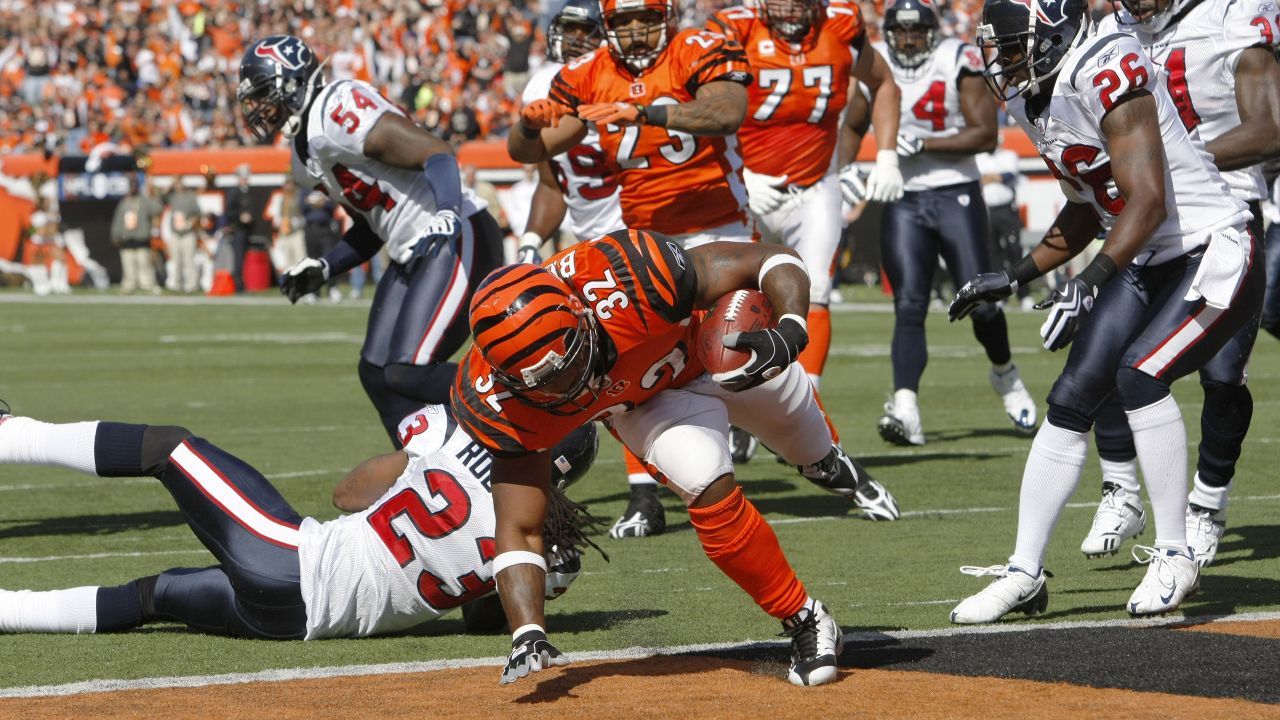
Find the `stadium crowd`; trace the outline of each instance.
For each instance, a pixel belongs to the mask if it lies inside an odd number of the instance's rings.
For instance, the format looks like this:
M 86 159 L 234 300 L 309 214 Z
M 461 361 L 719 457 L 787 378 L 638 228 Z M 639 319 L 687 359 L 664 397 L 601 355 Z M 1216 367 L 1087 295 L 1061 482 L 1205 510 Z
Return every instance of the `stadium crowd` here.
M 81 154 L 108 143 L 123 148 L 199 148 L 241 145 L 248 138 L 238 130 L 235 85 L 236 66 L 248 40 L 268 34 L 288 33 L 302 36 L 327 62 L 330 79 L 358 78 L 368 80 L 412 112 L 416 120 L 456 144 L 468 140 L 505 137 L 527 76 L 545 60 L 545 27 L 560 0 L 384 0 L 358 4 L 351 0 L 293 0 L 289 2 L 234 2 L 230 0 L 104 0 L 39 2 L 4 0 L 0 2 L 0 151 Z M 971 39 L 978 0 L 943 0 L 939 3 L 946 33 Z M 698 25 L 732 0 L 698 0 L 680 3 L 684 26 Z M 872 40 L 878 39 L 882 2 L 862 2 Z

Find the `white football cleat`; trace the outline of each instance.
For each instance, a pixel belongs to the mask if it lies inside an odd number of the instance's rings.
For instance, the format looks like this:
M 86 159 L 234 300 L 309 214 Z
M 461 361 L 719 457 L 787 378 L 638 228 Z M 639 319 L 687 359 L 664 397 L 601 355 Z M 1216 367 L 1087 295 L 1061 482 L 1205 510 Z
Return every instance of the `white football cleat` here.
M 1219 542 L 1225 531 L 1226 519 L 1226 510 L 1215 511 L 1193 504 L 1189 504 L 1186 516 L 1186 533 L 1189 546 L 1199 567 L 1203 568 L 1213 562 L 1216 557 Z
M 861 465 L 851 458 L 837 445 L 832 445 L 831 450 L 823 459 L 813 465 L 797 466 L 797 470 L 809 481 L 834 494 L 849 497 L 868 519 L 891 521 L 899 519 L 900 511 L 894 497 L 878 482 L 873 479 Z
M 1027 436 L 1035 435 L 1037 425 L 1037 411 L 1035 403 L 1022 381 L 1016 367 L 1012 367 L 1008 372 L 1000 374 L 993 367 L 989 373 L 989 380 L 996 394 L 1000 396 L 1007 415 L 1018 433 Z
M 798 686 L 812 686 L 830 682 L 837 677 L 837 660 L 843 649 L 842 632 L 834 619 L 820 601 L 809 598 L 802 609 L 794 615 L 782 621 L 783 635 L 791 638 L 791 661 L 788 678 L 791 683 Z
M 1130 597 L 1127 606 L 1128 612 L 1134 616 L 1162 614 L 1176 609 L 1185 598 L 1195 593 L 1199 583 L 1199 566 L 1193 558 L 1174 549 L 1158 548 L 1140 545 L 1135 545 L 1130 552 L 1139 564 L 1147 564 L 1148 568 L 1143 580 Z
M 878 420 L 878 430 L 881 437 L 886 441 L 896 445 L 907 446 L 917 446 L 926 444 L 922 428 L 918 406 L 903 407 L 898 408 L 892 400 L 884 404 L 884 415 Z
M 993 576 L 997 578 L 980 592 L 965 599 L 954 608 L 950 615 L 951 622 L 958 624 L 977 624 L 994 622 L 1011 612 L 1017 611 L 1029 615 L 1044 612 L 1048 604 L 1048 595 L 1046 581 L 1048 574 L 1042 569 L 1036 577 L 1015 566 L 1009 565 L 996 565 L 987 567 L 962 566 L 960 572 L 978 577 Z
M 1103 482 L 1103 497 L 1095 514 L 1091 528 L 1081 544 L 1081 552 L 1087 557 L 1095 557 L 1116 554 L 1124 541 L 1142 534 L 1145 530 L 1146 521 L 1141 498 L 1128 493 L 1115 483 Z

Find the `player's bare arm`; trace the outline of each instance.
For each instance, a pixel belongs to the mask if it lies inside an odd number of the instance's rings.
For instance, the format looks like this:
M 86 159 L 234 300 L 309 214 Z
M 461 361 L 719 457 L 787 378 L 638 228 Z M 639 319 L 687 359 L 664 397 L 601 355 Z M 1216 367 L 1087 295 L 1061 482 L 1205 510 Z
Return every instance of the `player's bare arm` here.
M 1068 202 L 1063 208 L 1046 234 L 1029 255 L 1041 275 L 1064 264 L 1074 257 L 1090 244 L 1102 227 L 1096 212 L 1089 204 Z
M 1165 187 L 1166 164 L 1155 98 L 1146 90 L 1137 90 L 1119 100 L 1101 122 L 1101 129 L 1109 146 L 1112 170 L 1117 190 L 1125 200 L 1124 207 L 1107 236 L 1100 252 L 1108 256 L 1118 268 L 1126 267 L 1148 242 L 1152 234 L 1166 218 Z
M 697 277 L 696 307 L 707 308 L 723 295 L 737 289 L 758 288 L 767 296 L 774 310 L 775 317 L 791 314 L 803 318 L 808 314 L 809 278 L 797 253 L 792 249 L 770 244 L 756 243 L 713 242 L 687 250 Z M 767 274 L 762 288 L 759 282 L 760 272 L 768 259 L 781 255 L 788 256 L 796 261 L 774 266 Z
M 535 233 L 543 240 L 551 238 L 561 225 L 566 215 L 568 208 L 560 186 L 555 177 L 549 161 L 543 161 L 537 164 L 538 182 L 532 198 L 525 234 Z
M 561 106 L 554 108 L 545 108 L 545 112 L 538 112 L 541 103 L 559 104 L 549 100 L 539 100 L 524 107 L 515 128 L 508 134 L 508 151 L 511 157 L 518 162 L 536 164 L 567 151 L 583 141 L 587 133 L 587 125 L 576 116 L 569 114 L 557 114 L 568 109 Z
M 840 130 L 840 136 L 838 142 L 838 167 L 842 168 L 855 161 L 864 137 L 870 128 L 871 122 L 870 102 L 859 86 L 855 84 L 850 88 L 849 96 Z
M 965 123 L 956 134 L 943 137 L 924 138 L 922 150 L 928 152 L 948 153 L 967 155 L 992 151 L 997 147 L 998 135 L 997 106 L 993 95 L 987 88 L 981 75 L 965 73 L 959 79 L 959 104 Z
M 1270 48 L 1256 47 L 1243 51 L 1235 70 L 1236 88 L 1236 102 L 1241 122 L 1238 126 L 1224 133 L 1206 144 L 1206 149 L 1213 155 L 1215 164 L 1219 169 L 1225 171 L 1243 168 L 1280 156 L 1280 66 Z
M 852 71 L 854 77 L 867 85 L 872 94 L 870 104 L 871 122 L 874 127 L 877 146 L 880 150 L 896 150 L 900 113 L 901 94 L 886 60 L 872 47 L 865 45 Z
M 497 523 L 495 540 L 497 554 L 527 552 L 542 558 L 544 552 L 542 530 L 547 508 L 551 468 L 550 453 L 540 452 L 514 458 L 494 458 L 490 476 Z M 520 563 L 511 565 L 495 574 L 497 586 L 508 623 L 512 630 L 530 624 L 544 627 L 545 570 L 533 564 Z
M 725 81 L 713 81 L 699 87 L 695 94 L 695 100 L 670 106 L 667 111 L 667 119 L 665 127 L 702 136 L 726 136 L 735 134 L 745 118 L 748 101 L 747 88 L 737 82 Z
M 366 137 L 363 149 L 365 156 L 390 166 L 405 169 L 421 169 L 428 158 L 439 153 L 454 154 L 451 146 L 427 130 L 417 125 L 407 118 L 394 112 L 387 112 L 382 115 Z
M 366 509 L 379 499 L 396 481 L 406 468 L 409 457 L 405 451 L 400 450 L 392 453 L 373 457 L 365 460 L 347 474 L 335 487 L 332 494 L 332 500 L 335 507 L 345 512 L 358 512 Z

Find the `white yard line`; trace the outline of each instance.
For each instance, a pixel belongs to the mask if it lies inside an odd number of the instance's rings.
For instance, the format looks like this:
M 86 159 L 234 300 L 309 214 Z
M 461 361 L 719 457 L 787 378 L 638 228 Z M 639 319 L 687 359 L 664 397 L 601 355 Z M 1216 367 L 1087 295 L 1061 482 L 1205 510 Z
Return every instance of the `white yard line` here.
M 127 680 L 103 679 L 55 685 L 15 687 L 0 689 L 0 698 L 48 697 L 130 690 L 188 688 L 256 682 L 273 682 L 425 672 L 476 667 L 491 667 L 495 672 L 506 661 L 505 657 L 494 656 L 432 661 L 263 670 L 258 672 L 179 677 L 173 676 Z M 1174 617 L 1136 620 L 1126 619 L 1028 624 L 1006 624 L 911 631 L 853 632 L 844 634 L 845 640 L 855 642 L 882 641 L 888 639 L 904 640 L 1007 633 L 1030 633 L 1070 629 L 1152 627 L 1232 621 L 1267 621 L 1280 619 L 1280 612 L 1259 612 L 1226 616 Z M 644 659 L 649 657 L 781 647 L 786 641 L 771 640 L 740 643 L 723 643 L 660 647 L 632 647 L 615 650 L 572 653 L 573 659 L 580 661 L 619 661 Z
M 114 552 L 53 556 L 24 557 L 18 556 L 0 556 L 0 564 L 20 564 L 56 561 L 70 561 L 92 559 L 127 557 L 142 557 L 201 554 L 208 555 L 208 550 L 204 549 L 188 550 L 152 551 L 144 552 Z

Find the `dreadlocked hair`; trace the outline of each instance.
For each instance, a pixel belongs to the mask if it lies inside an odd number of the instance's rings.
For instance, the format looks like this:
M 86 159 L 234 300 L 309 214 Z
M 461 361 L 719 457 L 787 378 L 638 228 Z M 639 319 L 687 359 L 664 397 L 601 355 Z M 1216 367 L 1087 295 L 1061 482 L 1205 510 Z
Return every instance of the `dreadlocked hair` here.
M 550 487 L 550 494 L 546 518 L 543 525 L 543 537 L 544 547 L 549 549 L 554 547 L 561 553 L 570 550 L 579 554 L 585 546 L 589 546 L 597 551 L 605 561 L 609 563 L 609 556 L 595 543 L 586 536 L 588 532 L 593 533 L 602 531 L 607 524 L 605 520 L 589 513 L 587 507 L 568 498 L 560 488 L 554 484 Z

